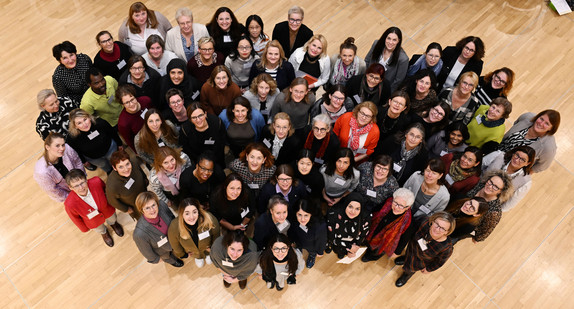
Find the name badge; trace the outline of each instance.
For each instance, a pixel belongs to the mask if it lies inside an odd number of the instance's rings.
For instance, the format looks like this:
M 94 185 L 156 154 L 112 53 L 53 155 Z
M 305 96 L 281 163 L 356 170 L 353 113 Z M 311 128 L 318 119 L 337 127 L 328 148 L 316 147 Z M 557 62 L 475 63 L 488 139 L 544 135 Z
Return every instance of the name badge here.
M 206 231 L 198 234 L 198 239 L 201 240 L 205 239 L 209 237 L 210 237 L 210 235 L 209 230 Z
M 362 101 L 360 97 L 358 96 L 360 95 L 354 95 L 353 98 L 357 104 L 363 103 L 362 102 Z
M 108 104 L 112 104 L 114 101 L 114 95 L 112 94 L 108 99 Z
M 132 178 L 131 178 L 126 182 L 125 187 L 126 189 L 130 189 L 135 182 L 136 181 Z
M 375 198 L 377 197 L 377 193 L 374 191 L 367 189 L 366 193 L 368 197 L 369 196 Z
M 162 147 L 166 146 L 164 142 L 162 141 L 158 143 L 158 147 Z
M 477 122 L 479 124 L 483 123 L 482 122 L 482 115 L 479 115 L 475 118 Z
M 424 205 L 421 205 L 419 209 L 420 210 L 424 212 L 424 213 L 428 215 L 431 211 L 429 208 Z
M 195 91 L 192 95 L 192 100 L 194 100 L 200 95 L 200 91 L 199 90 Z
M 253 62 L 247 62 L 249 63 L 244 63 L 243 66 L 244 69 L 250 69 L 252 66 Z
M 447 174 L 445 177 L 446 182 L 450 185 L 452 185 L 454 182 L 453 178 L 449 175 L 451 174 Z
M 285 272 L 281 272 L 280 274 L 284 276 L 289 276 L 289 273 Z
M 393 163 L 393 170 L 396 172 L 400 172 L 402 168 L 401 166 L 396 163 Z
M 120 70 L 126 65 L 126 61 L 123 59 L 117 64 L 117 68 Z
M 162 237 L 157 243 L 158 248 L 166 244 L 168 241 L 167 237 Z
M 365 154 L 367 153 L 367 149 L 363 148 L 358 148 L 360 149 L 357 149 L 356 153 L 359 154 Z
M 268 139 L 264 139 L 263 142 L 264 143 L 266 147 L 271 148 L 272 146 L 272 145 Z
M 348 241 L 348 242 L 353 240 L 353 238 L 351 237 L 345 237 L 347 238 L 342 238 L 341 241 Z
M 477 234 L 475 233 L 477 232 L 473 231 L 469 233 L 470 235 L 474 236 Z
M 231 35 L 224 35 L 223 39 L 224 43 L 228 43 L 232 42 L 232 40 L 230 36 Z
M 284 222 L 278 225 L 277 224 L 277 229 L 280 231 L 284 230 L 289 224 L 289 223 L 286 219 Z
M 100 135 L 98 131 L 99 130 L 96 130 L 91 133 L 89 134 L 88 135 L 89 140 L 93 140 L 96 137 Z
M 243 218 L 247 217 L 245 216 L 249 213 L 249 209 L 248 207 L 241 212 L 241 217 Z
M 314 160 L 315 163 L 322 164 L 324 163 L 324 160 L 321 159 L 316 157 Z
M 87 218 L 90 219 L 92 219 L 99 214 L 99 211 L 97 210 L 93 210 L 93 211 L 87 214 Z
M 224 266 L 233 268 L 234 266 L 232 262 L 229 262 L 225 260 L 222 260 L 222 265 Z
M 210 140 L 205 140 L 204 143 L 206 145 L 213 145 L 215 144 L 215 140 L 209 139 Z
M 308 227 L 304 225 L 300 224 L 299 227 L 301 229 L 306 233 L 308 232 Z
M 306 184 L 306 188 L 307 192 L 311 193 L 312 191 L 311 187 L 307 185 Z
M 448 154 L 448 152 L 444 150 L 443 149 L 440 153 L 440 155 L 441 157 L 447 154 Z
M 427 245 L 427 241 L 424 239 L 422 238 L 417 241 L 421 249 L 424 251 L 428 249 Z
M 147 113 L 148 109 L 147 108 L 141 112 L 140 117 L 143 119 L 145 119 L 145 114 Z
M 248 187 L 251 189 L 259 189 L 259 185 L 254 183 L 250 183 L 249 185 L 248 183 Z
M 334 182 L 334 183 L 339 185 L 341 186 L 345 185 L 346 181 L 340 178 L 336 178 Z

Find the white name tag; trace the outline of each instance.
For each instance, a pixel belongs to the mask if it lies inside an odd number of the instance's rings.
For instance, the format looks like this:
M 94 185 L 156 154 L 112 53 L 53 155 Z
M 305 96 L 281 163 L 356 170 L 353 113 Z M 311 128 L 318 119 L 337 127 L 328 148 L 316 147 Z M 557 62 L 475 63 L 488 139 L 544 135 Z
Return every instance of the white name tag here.
M 280 274 L 284 276 L 289 276 L 289 273 L 285 272 L 281 272 Z
M 307 192 L 311 193 L 312 191 L 311 187 L 307 185 L 306 184 L 306 188 Z
M 225 260 L 222 260 L 222 265 L 224 266 L 233 268 L 234 266 L 232 262 L 229 262 Z
M 448 154 L 448 152 L 444 150 L 440 152 L 440 155 L 441 157 L 447 154 Z
M 360 148 L 356 150 L 356 153 L 359 154 L 365 154 L 367 153 L 367 149 L 361 148 Z
M 249 212 L 249 208 L 244 209 L 241 213 L 241 217 L 244 218 L 245 218 L 245 217 Z
M 199 90 L 195 91 L 192 95 L 192 100 L 194 100 L 200 95 L 200 91 Z
M 450 185 L 451 185 L 455 182 L 454 181 L 450 175 L 451 174 L 447 174 L 445 177 L 446 182 Z
M 474 236 L 477 234 L 475 233 L 477 232 L 473 231 L 469 233 L 470 235 Z
M 347 238 L 342 238 L 341 241 L 348 241 L 348 242 L 353 240 L 353 238 L 351 237 L 345 237 Z
M 210 237 L 210 235 L 209 230 L 206 231 L 198 234 L 198 239 L 201 240 L 205 239 L 209 237 Z
M 161 140 L 158 144 L 158 147 L 162 147 L 166 146 L 164 142 L 162 141 Z
M 162 237 L 157 243 L 158 248 L 166 244 L 168 241 L 167 237 Z
M 306 233 L 308 232 L 308 227 L 307 227 L 304 225 L 300 224 L 299 227 L 301 229 Z
M 419 209 L 420 210 L 426 214 L 428 215 L 431 211 L 429 208 L 424 205 L 421 205 Z
M 94 131 L 88 135 L 88 137 L 91 141 L 92 140 L 96 137 L 100 135 L 98 131 L 96 130 Z
M 259 189 L 259 185 L 254 183 L 251 183 L 247 185 L 250 187 L 248 188 L 253 189 Z
M 87 217 L 89 218 L 87 219 L 92 219 L 99 214 L 99 211 L 97 210 L 93 210 L 92 212 L 88 213 Z
M 422 238 L 417 241 L 421 249 L 424 251 L 428 249 L 427 245 L 427 241 L 424 239 Z
M 396 172 L 400 172 L 402 168 L 401 166 L 396 163 L 393 163 L 393 170 Z
M 143 119 L 145 119 L 145 116 L 148 110 L 147 108 L 141 112 L 140 117 Z
M 479 124 L 483 123 L 482 122 L 482 115 L 479 115 L 475 118 L 477 122 Z
M 314 161 L 316 163 L 321 164 L 325 163 L 323 162 L 325 161 L 319 158 L 315 158 Z
M 272 145 L 268 139 L 264 139 L 263 142 L 264 143 L 266 147 L 271 148 Z
M 362 102 L 362 101 L 360 97 L 358 96 L 360 95 L 354 95 L 353 98 L 357 104 L 363 103 Z
M 108 104 L 110 104 L 114 102 L 114 95 L 112 94 L 108 99 Z
M 210 140 L 205 140 L 204 143 L 206 145 L 213 145 L 215 142 L 215 140 L 214 140 L 208 139 Z
M 286 219 L 284 222 L 279 224 L 278 226 L 277 224 L 277 229 L 280 231 L 284 230 L 289 224 L 289 223 Z
M 336 178 L 334 182 L 334 183 L 339 185 L 341 186 L 345 185 L 346 181 L 340 178 Z
M 117 64 L 117 68 L 121 70 L 126 64 L 125 60 L 123 59 Z
M 231 35 L 224 35 L 223 39 L 224 43 L 228 43 L 232 42 L 232 40 L 230 36 Z
M 135 182 L 136 181 L 132 178 L 131 178 L 126 182 L 125 187 L 126 189 L 130 189 Z
M 367 189 L 366 193 L 368 197 L 369 196 L 375 198 L 377 197 L 377 193 L 374 191 Z

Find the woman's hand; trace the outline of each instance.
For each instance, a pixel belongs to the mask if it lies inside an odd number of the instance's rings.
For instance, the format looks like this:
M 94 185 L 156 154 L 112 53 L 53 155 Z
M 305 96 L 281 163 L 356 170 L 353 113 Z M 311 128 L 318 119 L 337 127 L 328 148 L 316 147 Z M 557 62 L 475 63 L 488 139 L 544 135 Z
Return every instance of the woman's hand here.
M 354 244 L 353 244 L 351 248 L 346 250 L 348 251 L 348 252 L 347 256 L 351 258 L 355 257 L 356 255 L 357 250 L 358 252 L 359 247 L 360 246 L 358 246 Z
M 340 201 L 342 197 L 338 197 L 340 198 L 335 198 L 331 199 L 332 203 L 328 203 L 329 206 L 333 206 L 334 205 Z
M 133 206 L 129 206 L 127 212 L 129 214 L 133 214 L 134 213 L 134 209 Z
M 231 284 L 239 281 L 236 277 L 226 274 L 224 274 L 223 277 L 223 279 L 227 282 Z
M 240 230 L 244 231 L 246 227 L 247 226 L 241 225 L 234 225 L 233 228 L 235 230 Z

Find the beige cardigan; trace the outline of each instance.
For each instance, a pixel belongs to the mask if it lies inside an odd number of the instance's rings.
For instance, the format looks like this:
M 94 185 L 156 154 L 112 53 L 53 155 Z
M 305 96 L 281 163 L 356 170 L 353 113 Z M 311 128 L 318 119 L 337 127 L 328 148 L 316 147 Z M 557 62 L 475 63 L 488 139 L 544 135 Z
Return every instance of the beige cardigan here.
M 166 35 L 166 50 L 169 50 L 173 52 L 181 59 L 187 62 L 187 58 L 186 58 L 182 43 L 181 36 L 181 31 L 179 25 L 169 30 Z M 197 23 L 193 23 L 192 29 L 193 27 L 194 49 L 194 54 L 198 53 L 198 40 L 203 37 L 209 37 L 209 34 L 205 25 Z

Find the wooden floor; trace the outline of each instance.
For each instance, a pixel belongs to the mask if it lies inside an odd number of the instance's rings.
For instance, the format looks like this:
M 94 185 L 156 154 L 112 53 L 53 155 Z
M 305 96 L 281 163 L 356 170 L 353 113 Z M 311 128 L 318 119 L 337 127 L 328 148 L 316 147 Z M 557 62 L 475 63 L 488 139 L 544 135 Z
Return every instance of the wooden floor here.
M 243 292 L 236 285 L 224 290 L 218 270 L 210 266 L 198 269 L 190 259 L 183 268 L 147 264 L 130 238 L 135 225 L 127 215 L 121 213 L 118 218 L 128 231 L 123 238 L 115 237 L 115 248 L 107 248 L 96 233 L 82 234 L 68 218 L 61 205 L 50 200 L 32 179 L 33 168 L 43 145 L 34 128 L 37 112 L 35 97 L 38 90 L 51 87 L 51 74 L 57 64 L 51 54 L 52 45 L 65 40 L 73 41 L 80 51 L 93 57 L 98 49 L 94 37 L 99 30 L 109 29 L 114 35 L 128 11 L 129 1 L 30 0 L 26 1 L 0 0 L 0 18 L 3 24 L 0 53 L 0 141 L 2 157 L 0 167 L 0 308 L 126 308 L 274 308 L 278 307 L 313 308 L 381 308 L 572 308 L 574 267 L 572 263 L 574 218 L 569 192 L 574 191 L 574 171 L 573 148 L 574 82 L 571 71 L 574 67 L 574 15 L 559 17 L 540 0 L 405 0 L 399 1 L 301 0 L 296 3 L 306 8 L 305 23 L 317 33 L 325 34 L 329 42 L 329 54 L 336 52 L 340 43 L 348 36 L 355 36 L 361 57 L 386 28 L 393 25 L 402 28 L 406 54 L 421 53 L 430 41 L 437 41 L 447 47 L 466 35 L 480 36 L 486 43 L 485 73 L 503 66 L 511 67 L 518 75 L 510 99 L 514 104 L 511 121 L 526 111 L 537 112 L 548 107 L 560 110 L 563 125 L 556 135 L 559 148 L 555 161 L 547 171 L 534 177 L 533 189 L 521 204 L 504 216 L 501 223 L 486 242 L 475 245 L 469 242 L 460 243 L 445 266 L 430 275 L 416 274 L 405 287 L 398 289 L 393 284 L 401 270 L 385 258 L 375 263 L 336 264 L 334 254 L 320 258 L 313 270 L 306 269 L 297 279 L 298 283 L 280 292 L 269 289 L 254 275 Z M 163 13 L 173 22 L 176 8 L 192 4 L 196 22 L 207 23 L 217 7 L 228 5 L 242 22 L 250 14 L 257 13 L 262 16 L 269 34 L 276 22 L 285 20 L 290 1 L 211 1 L 177 1 L 146 1 L 147 6 Z

